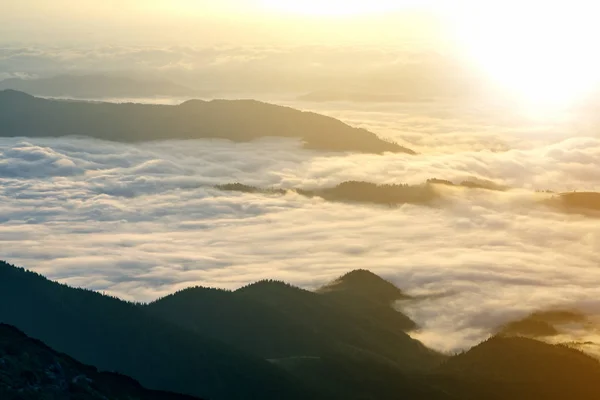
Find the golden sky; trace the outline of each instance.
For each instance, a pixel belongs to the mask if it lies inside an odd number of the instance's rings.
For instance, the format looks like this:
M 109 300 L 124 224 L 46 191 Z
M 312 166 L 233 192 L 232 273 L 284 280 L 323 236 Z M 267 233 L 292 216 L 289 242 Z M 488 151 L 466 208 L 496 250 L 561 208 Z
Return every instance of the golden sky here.
M 424 51 L 456 52 L 480 67 L 499 83 L 535 102 L 551 103 L 578 96 L 600 81 L 600 57 L 596 49 L 596 41 L 600 34 L 600 26 L 595 20 L 600 11 L 600 6 L 594 1 L 478 0 L 251 0 L 3 0 L 0 16 L 0 42 L 103 43 L 127 42 L 136 44 L 153 43 L 208 45 L 220 43 L 251 44 L 353 44 L 376 46 L 394 46 Z

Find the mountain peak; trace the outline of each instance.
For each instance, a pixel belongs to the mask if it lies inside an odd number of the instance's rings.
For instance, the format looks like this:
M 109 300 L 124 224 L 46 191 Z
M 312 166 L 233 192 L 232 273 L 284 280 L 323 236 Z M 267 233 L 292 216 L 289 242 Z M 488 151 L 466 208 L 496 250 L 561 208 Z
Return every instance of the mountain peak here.
M 356 269 L 345 274 L 341 277 L 339 279 L 343 281 L 351 281 L 359 279 L 372 279 L 383 280 L 383 279 L 374 273 L 368 270 L 364 269 Z
M 307 292 L 302 289 L 282 281 L 277 280 L 265 279 L 266 280 L 261 280 L 245 286 L 238 289 L 236 292 L 241 293 L 255 292 L 259 293 L 272 292 Z
M 363 296 L 367 296 L 389 302 L 400 299 L 409 298 L 400 289 L 390 282 L 368 270 L 362 269 L 356 269 L 344 275 L 321 288 L 319 292 L 323 293 L 332 292 L 344 292 L 357 294 Z

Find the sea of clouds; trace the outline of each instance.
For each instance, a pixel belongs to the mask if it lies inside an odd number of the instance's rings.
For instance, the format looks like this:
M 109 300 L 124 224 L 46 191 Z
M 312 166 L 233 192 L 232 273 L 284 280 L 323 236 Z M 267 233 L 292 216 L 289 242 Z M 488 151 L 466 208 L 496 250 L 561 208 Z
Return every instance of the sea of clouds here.
M 600 231 L 597 219 L 575 214 L 563 214 L 538 204 L 549 195 L 534 190 L 600 190 L 600 139 L 582 136 L 540 143 L 537 139 L 504 151 L 483 151 L 461 146 L 447 152 L 426 152 L 416 156 L 397 154 L 376 155 L 325 153 L 303 149 L 299 141 L 270 138 L 248 143 L 213 140 L 155 142 L 134 145 L 79 138 L 0 138 L 0 251 L 4 259 L 64 283 L 105 292 L 128 300 L 149 301 L 194 284 L 234 289 L 262 278 L 282 279 L 310 290 L 355 268 L 366 268 L 390 280 L 418 299 L 398 305 L 423 327 L 413 335 L 428 345 L 447 352 L 462 349 L 486 337 L 498 325 L 544 307 L 582 307 L 587 310 L 600 310 Z M 516 188 L 508 192 L 449 190 L 438 208 L 409 205 L 394 208 L 357 204 L 329 203 L 317 198 L 306 198 L 296 194 L 270 195 L 221 192 L 211 186 L 235 181 L 262 187 L 293 188 L 324 188 L 349 180 L 365 180 L 380 183 L 419 183 L 433 177 L 457 181 L 473 177 L 492 180 Z M 377 118 L 370 117 L 368 124 L 377 125 Z

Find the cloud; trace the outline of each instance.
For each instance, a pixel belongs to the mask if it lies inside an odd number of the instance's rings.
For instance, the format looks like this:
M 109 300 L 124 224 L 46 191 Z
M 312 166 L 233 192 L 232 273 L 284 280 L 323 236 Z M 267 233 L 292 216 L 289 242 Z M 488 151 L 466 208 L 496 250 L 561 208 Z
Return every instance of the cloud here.
M 80 174 L 84 171 L 79 169 L 71 159 L 62 155 L 47 147 L 36 146 L 26 142 L 22 142 L 6 149 L 0 154 L 0 177 L 26 177 L 30 178 L 37 177 L 64 176 Z
M 295 140 L 265 139 L 247 144 L 216 140 L 154 142 L 134 145 L 79 138 L 40 139 L 4 138 L 0 140 L 0 251 L 5 259 L 71 285 L 87 287 L 132 300 L 148 301 L 194 284 L 234 288 L 262 278 L 282 279 L 307 288 L 315 288 L 354 268 L 367 268 L 386 277 L 411 294 L 445 294 L 399 305 L 423 326 L 415 336 L 438 349 L 453 351 L 475 343 L 500 324 L 541 307 L 584 304 L 590 309 L 589 299 L 600 298 L 598 260 L 600 237 L 596 219 L 557 213 L 535 204 L 545 194 L 533 194 L 531 188 L 600 190 L 600 139 L 575 138 L 534 148 L 497 152 L 456 151 L 450 154 L 388 155 L 381 156 L 323 153 L 306 150 Z M 435 176 L 458 181 L 472 176 L 526 189 L 504 192 L 448 190 L 446 205 L 436 208 L 407 205 L 397 208 L 331 203 L 290 193 L 284 196 L 222 192 L 210 186 L 234 180 L 262 187 L 324 188 L 352 179 L 391 183 L 418 183 Z

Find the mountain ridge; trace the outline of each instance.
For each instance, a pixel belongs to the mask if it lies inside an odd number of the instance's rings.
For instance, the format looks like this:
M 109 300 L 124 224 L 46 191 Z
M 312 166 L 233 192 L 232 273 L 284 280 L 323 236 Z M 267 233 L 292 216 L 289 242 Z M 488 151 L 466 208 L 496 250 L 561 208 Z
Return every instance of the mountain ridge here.
M 137 305 L 91 291 L 73 288 L 48 280 L 40 275 L 0 261 L 0 321 L 17 327 L 28 335 L 40 340 L 57 351 L 66 353 L 82 362 L 104 370 L 115 371 L 132 377 L 151 389 L 167 390 L 212 399 L 243 399 L 251 397 L 276 400 L 283 397 L 295 399 L 303 398 L 309 394 L 297 380 L 264 360 L 224 344 L 218 340 L 189 331 L 149 315 Z M 176 370 L 170 365 L 179 365 Z
M 135 142 L 174 139 L 226 139 L 239 142 L 249 141 L 265 137 L 301 138 L 306 148 L 315 150 L 373 153 L 378 154 L 388 152 L 415 154 L 412 150 L 381 138 L 366 129 L 352 127 L 337 119 L 314 113 L 252 100 L 236 100 L 188 101 L 179 105 L 168 105 L 50 100 L 26 95 L 16 91 L 0 91 L 0 136 L 7 137 L 21 136 L 40 137 L 87 136 L 100 139 L 124 142 Z

